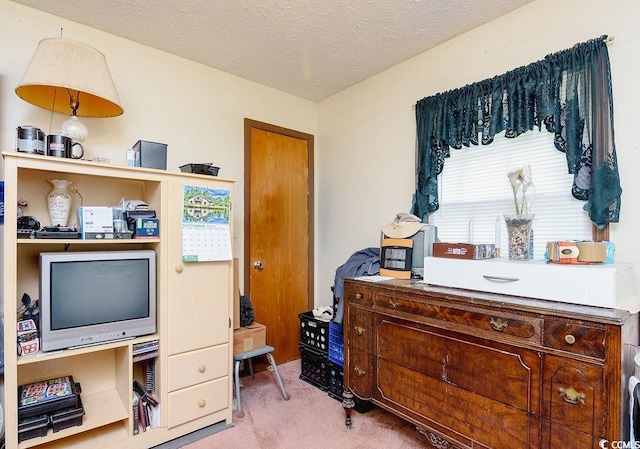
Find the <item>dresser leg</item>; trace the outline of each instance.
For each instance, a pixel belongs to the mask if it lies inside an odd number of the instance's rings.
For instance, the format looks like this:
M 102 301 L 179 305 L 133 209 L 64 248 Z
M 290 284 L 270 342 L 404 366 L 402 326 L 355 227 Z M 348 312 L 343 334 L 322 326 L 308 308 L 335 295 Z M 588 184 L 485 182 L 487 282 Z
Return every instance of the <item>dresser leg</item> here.
M 353 399 L 353 393 L 348 389 L 343 390 L 343 401 L 342 405 L 345 411 L 346 415 L 345 424 L 348 429 L 350 429 L 352 424 L 351 415 L 352 410 L 355 406 L 355 403 Z

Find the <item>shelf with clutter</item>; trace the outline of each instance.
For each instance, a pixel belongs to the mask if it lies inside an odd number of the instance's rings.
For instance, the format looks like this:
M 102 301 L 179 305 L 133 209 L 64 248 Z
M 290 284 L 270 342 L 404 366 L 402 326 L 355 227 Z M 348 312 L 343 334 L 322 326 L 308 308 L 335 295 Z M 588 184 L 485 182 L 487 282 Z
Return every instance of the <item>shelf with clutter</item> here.
M 22 206 L 6 208 L 4 218 L 3 278 L 15 280 L 3 284 L 4 335 L 13 337 L 5 339 L 5 393 L 27 385 L 69 376 L 81 385 L 80 402 L 56 428 L 21 422 L 16 395 L 4 394 L 4 404 L 7 446 L 21 449 L 44 446 L 48 448 L 88 447 L 119 448 L 151 447 L 221 421 L 232 422 L 232 332 L 228 325 L 233 310 L 232 289 L 232 259 L 221 256 L 206 263 L 193 259 L 201 254 L 185 256 L 183 245 L 184 214 L 198 208 L 187 201 L 198 191 L 205 194 L 199 201 L 207 200 L 206 192 L 224 192 L 225 204 L 216 204 L 216 213 L 230 221 L 233 181 L 215 177 L 145 168 L 121 166 L 66 158 L 16 152 L 3 152 L 5 183 L 16 187 L 5 191 L 5 203 Z M 82 295 L 71 308 L 55 306 L 73 320 L 84 313 L 95 319 L 97 309 L 107 313 L 127 309 L 134 301 L 119 302 L 112 297 L 127 297 L 126 291 L 140 291 L 126 279 L 142 279 L 147 301 L 140 309 L 148 312 L 118 321 L 97 320 L 94 334 L 77 333 L 63 336 L 82 340 L 77 345 L 51 337 L 59 328 L 47 330 L 45 314 L 54 309 L 47 292 L 62 287 L 85 292 L 84 301 L 92 306 L 82 308 Z M 63 181 L 70 200 L 67 221 L 53 222 L 48 200 L 54 179 Z M 77 266 L 84 262 L 105 268 L 115 255 L 126 262 L 125 255 L 137 256 L 128 260 L 138 261 L 146 257 L 146 274 L 137 277 L 130 263 L 118 273 L 109 268 L 99 273 Z M 78 208 L 94 208 L 109 231 L 86 229 L 97 221 L 79 222 Z M 77 265 L 55 281 L 46 263 Z M 124 326 L 148 317 L 155 327 L 132 331 Z M 18 209 L 31 227 L 28 236 L 19 235 Z M 33 346 L 33 328 L 26 320 L 40 321 L 38 345 Z M 114 238 L 120 224 L 117 220 L 125 220 L 129 238 Z M 20 356 L 15 349 L 19 330 L 26 343 Z M 208 284 L 199 281 L 205 277 L 218 287 L 211 293 Z M 117 279 L 118 285 L 98 282 L 98 278 Z M 128 225 L 142 223 L 141 236 Z M 225 241 L 230 245 L 232 227 L 230 222 Z M 18 443 L 18 428 L 26 428 Z M 26 305 L 21 301 L 25 294 L 31 299 Z M 145 407 L 134 409 L 135 399 Z M 50 235 L 38 236 L 35 228 Z M 109 327 L 103 334 L 100 325 Z M 144 427 L 139 419 L 144 412 Z M 185 303 L 184 296 L 195 299 Z M 87 300 L 100 297 L 97 303 Z M 89 328 L 83 325 L 68 329 Z

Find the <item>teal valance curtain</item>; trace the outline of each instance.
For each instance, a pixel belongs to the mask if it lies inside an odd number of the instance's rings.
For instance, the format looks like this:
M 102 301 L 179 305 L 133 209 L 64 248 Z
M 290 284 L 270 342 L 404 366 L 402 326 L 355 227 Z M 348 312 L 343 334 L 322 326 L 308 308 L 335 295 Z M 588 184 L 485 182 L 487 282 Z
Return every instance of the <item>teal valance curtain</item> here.
M 439 208 L 437 179 L 452 148 L 491 143 L 496 134 L 505 131 L 506 137 L 512 138 L 536 128 L 554 133 L 555 148 L 565 153 L 568 173 L 575 175 L 571 193 L 577 199 L 586 201 L 584 208 L 595 225 L 602 229 L 610 222 L 618 222 L 621 191 L 614 140 L 613 107 L 609 57 L 606 44 L 607 36 L 603 36 L 550 55 L 542 60 L 495 77 L 443 93 L 421 99 L 415 106 L 417 133 L 417 184 L 411 212 L 424 219 Z

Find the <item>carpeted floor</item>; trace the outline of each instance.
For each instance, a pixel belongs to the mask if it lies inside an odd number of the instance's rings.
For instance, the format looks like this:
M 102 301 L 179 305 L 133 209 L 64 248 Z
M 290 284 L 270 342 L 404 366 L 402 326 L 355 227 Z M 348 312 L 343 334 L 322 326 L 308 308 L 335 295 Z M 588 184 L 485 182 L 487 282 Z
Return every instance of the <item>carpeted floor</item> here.
M 183 446 L 186 449 L 241 448 L 264 449 L 296 449 L 300 448 L 315 449 L 404 449 L 423 448 L 427 442 L 414 426 L 381 409 L 377 408 L 364 414 L 352 413 L 353 424 L 351 430 L 344 427 L 345 416 L 341 403 L 319 389 L 300 379 L 300 360 L 279 365 L 279 370 L 290 397 L 290 401 L 284 401 L 272 371 L 257 372 L 254 380 L 249 376 L 243 377 L 241 394 L 244 417 L 240 419 L 234 411 L 232 427 Z

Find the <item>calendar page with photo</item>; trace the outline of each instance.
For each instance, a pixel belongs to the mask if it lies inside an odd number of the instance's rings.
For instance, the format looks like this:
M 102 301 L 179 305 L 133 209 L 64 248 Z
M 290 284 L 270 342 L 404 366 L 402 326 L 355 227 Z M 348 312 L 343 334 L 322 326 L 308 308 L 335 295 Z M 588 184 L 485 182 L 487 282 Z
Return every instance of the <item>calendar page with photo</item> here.
M 230 198 L 230 190 L 226 189 L 209 188 L 191 185 L 183 185 L 182 235 L 183 261 L 188 262 L 232 260 L 230 224 L 231 203 Z

